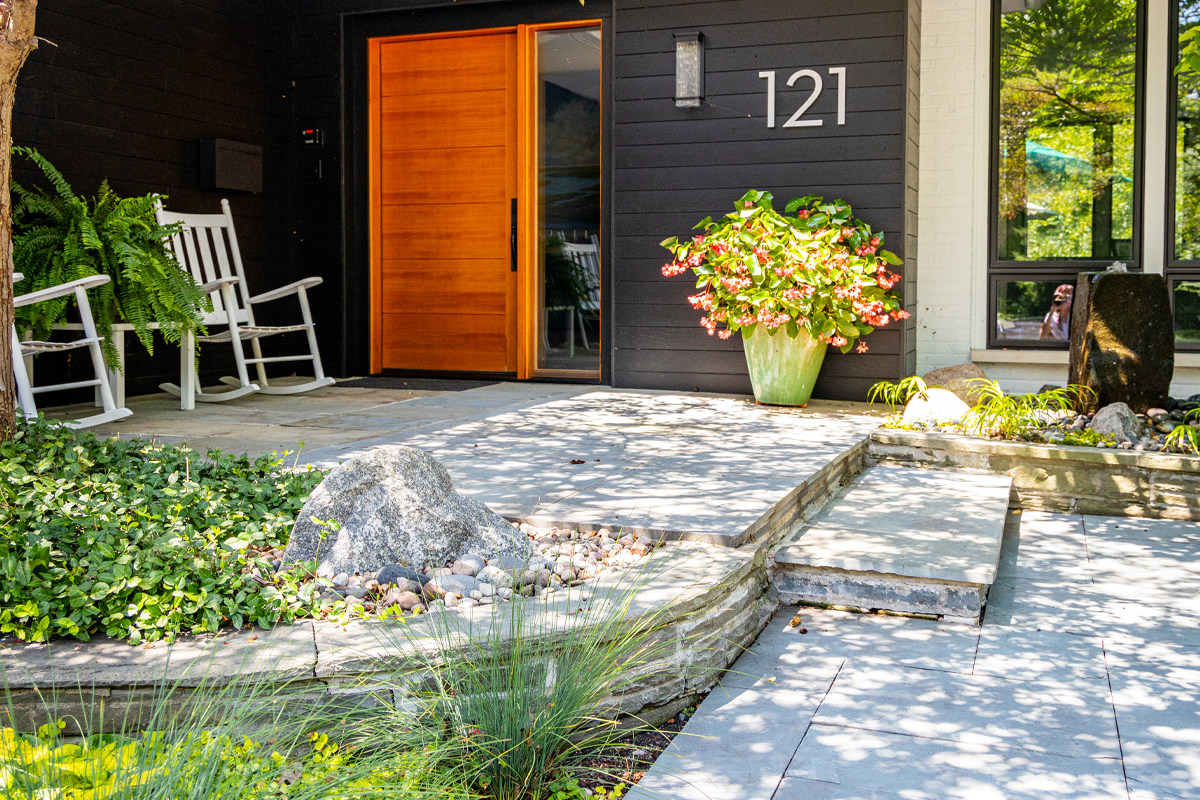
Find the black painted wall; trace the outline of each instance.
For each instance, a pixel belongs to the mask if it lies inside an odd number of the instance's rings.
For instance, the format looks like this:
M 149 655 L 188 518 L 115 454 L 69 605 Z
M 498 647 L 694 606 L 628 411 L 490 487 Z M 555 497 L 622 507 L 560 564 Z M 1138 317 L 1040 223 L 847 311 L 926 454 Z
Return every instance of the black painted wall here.
M 919 0 L 657 0 L 520 0 L 328 0 L 298 4 L 280 0 L 45 0 L 39 9 L 39 34 L 59 46 L 42 45 L 21 74 L 14 126 L 17 142 L 35 145 L 64 170 L 79 191 L 90 194 L 104 176 L 122 193 L 164 192 L 176 210 L 215 210 L 223 194 L 231 195 L 252 290 L 260 291 L 309 274 L 323 276 L 326 284 L 312 296 L 327 371 L 334 375 L 363 374 L 368 368 L 367 264 L 365 203 L 364 88 L 360 48 L 362 37 L 557 19 L 604 17 L 608 44 L 605 174 L 605 382 L 630 387 L 749 392 L 750 386 L 738 336 L 726 341 L 707 336 L 686 300 L 693 287 L 685 277 L 664 279 L 658 270 L 668 255 L 657 244 L 669 235 L 685 235 L 704 215 L 724 213 L 747 188 L 770 189 L 780 200 L 813 192 L 847 199 L 864 219 L 887 234 L 888 247 L 905 258 L 905 305 L 915 312 Z M 867 355 L 830 353 L 817 388 L 818 397 L 861 398 L 872 381 L 911 373 L 915 365 L 914 320 L 872 334 Z M 197 188 L 196 138 L 226 138 L 264 146 L 265 188 L 261 196 L 202 191 Z M 707 98 L 699 110 L 674 107 L 674 31 L 699 29 L 707 36 Z M 807 67 L 827 75 L 828 66 L 847 66 L 847 125 L 835 126 L 836 88 L 832 78 L 808 115 L 826 120 L 821 129 L 781 127 L 808 92 L 785 87 L 790 72 Z M 131 346 L 130 391 L 145 391 L 177 374 L 176 350 L 161 346 L 152 360 Z M 777 128 L 765 126 L 765 68 L 778 70 Z M 228 348 L 205 350 L 205 379 L 228 373 Z M 303 146 L 297 133 L 304 127 L 321 127 L 326 139 L 320 147 Z
M 617 386 L 749 393 L 750 386 L 739 336 L 724 341 L 707 335 L 686 299 L 696 289 L 684 276 L 663 279 L 659 268 L 669 256 L 657 243 L 669 235 L 687 235 L 697 220 L 731 211 L 733 201 L 749 188 L 769 189 L 780 202 L 811 193 L 846 199 L 866 222 L 886 233 L 888 247 L 905 259 L 906 304 L 912 313 L 915 304 L 916 118 L 919 7 L 897 0 L 812 0 L 800 4 L 775 0 L 618 0 L 616 13 L 614 221 L 615 318 L 613 380 Z M 909 374 L 915 365 L 911 319 L 908 326 L 894 324 L 867 337 L 868 354 L 829 353 L 816 390 L 817 397 L 862 399 L 872 381 Z M 700 109 L 674 107 L 674 32 L 696 28 L 705 34 L 706 98 Z M 825 77 L 823 92 L 804 117 L 823 119 L 822 127 L 784 128 L 783 124 L 812 91 L 809 79 L 788 90 L 787 77 L 800 68 L 812 68 Z M 847 66 L 846 125 L 836 126 L 836 81 L 827 72 L 833 66 Z M 766 81 L 757 76 L 760 70 L 776 70 L 776 128 L 766 128 Z
M 45 40 L 20 72 L 14 119 L 14 142 L 35 147 L 63 172 L 78 194 L 92 196 L 104 177 L 120 195 L 163 193 L 174 211 L 219 212 L 222 196 L 231 199 L 251 291 L 257 294 L 292 280 L 289 134 L 291 129 L 288 20 L 286 0 L 42 0 L 37 11 L 37 34 Z M 197 139 L 215 137 L 261 145 L 264 151 L 264 192 L 258 195 L 198 189 Z M 178 381 L 178 349 L 158 341 L 153 358 L 134 341 L 127 347 L 129 393 L 153 392 L 160 381 Z M 201 363 L 206 382 L 231 372 L 232 358 L 229 346 L 204 347 Z M 39 356 L 35 375 L 60 377 L 71 370 L 63 357 Z M 14 164 L 14 178 L 26 184 L 44 185 L 39 173 L 20 162 Z M 43 403 L 68 399 L 44 394 Z M 90 363 L 78 377 L 90 377 Z

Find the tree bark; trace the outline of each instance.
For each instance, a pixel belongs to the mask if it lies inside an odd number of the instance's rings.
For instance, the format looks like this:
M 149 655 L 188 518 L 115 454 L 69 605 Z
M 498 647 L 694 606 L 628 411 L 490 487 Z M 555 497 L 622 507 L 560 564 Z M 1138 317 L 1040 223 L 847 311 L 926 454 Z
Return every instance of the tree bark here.
M 1 0 L 0 5 L 0 252 L 3 256 L 0 266 L 0 441 L 8 439 L 16 427 L 16 392 L 12 350 L 10 340 L 14 320 L 13 291 L 11 176 L 12 116 L 18 74 L 30 52 L 37 47 L 34 31 L 37 0 Z

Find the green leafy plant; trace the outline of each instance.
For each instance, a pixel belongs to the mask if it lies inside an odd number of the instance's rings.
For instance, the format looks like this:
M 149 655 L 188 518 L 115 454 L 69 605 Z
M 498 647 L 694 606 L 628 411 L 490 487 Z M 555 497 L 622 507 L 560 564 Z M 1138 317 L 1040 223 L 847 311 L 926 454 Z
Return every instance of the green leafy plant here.
M 7 577 L 0 589 L 0 633 L 31 641 L 44 641 L 58 634 L 86 639 L 97 631 L 136 642 L 253 623 L 264 627 L 308 615 L 319 608 L 319 599 L 300 590 L 311 564 L 275 571 L 268 553 L 285 546 L 296 515 L 323 474 L 312 470 L 290 471 L 282 459 L 270 456 L 253 459 L 210 450 L 205 459 L 191 449 L 141 440 L 100 439 L 91 434 L 42 421 L 19 424 L 12 439 L 0 445 L 0 571 Z
M 18 288 L 22 294 L 88 276 L 108 275 L 112 282 L 91 290 L 89 299 L 99 335 L 103 337 L 107 360 L 114 368 L 120 363 L 112 343 L 111 325 L 118 321 L 129 323 L 148 351 L 153 352 L 152 322 L 158 324 L 167 342 L 178 342 L 184 330 L 203 332 L 203 314 L 213 308 L 209 299 L 163 244 L 169 236 L 178 232 L 178 226 L 159 226 L 154 215 L 155 195 L 120 199 L 104 181 L 94 201 L 77 196 L 60 172 L 35 149 L 15 146 L 14 155 L 23 156 L 39 167 L 53 188 L 53 193 L 25 188 L 13 180 L 13 268 L 25 276 Z M 68 297 L 16 309 L 17 327 L 31 329 L 37 338 L 46 338 L 54 324 L 64 322 L 66 309 L 74 298 Z
M 1166 447 L 1174 452 L 1193 453 L 1200 453 L 1200 429 L 1188 423 L 1200 418 L 1200 409 L 1193 409 L 1184 413 L 1184 418 L 1167 435 L 1165 441 Z
M 868 397 L 868 402 L 873 403 L 880 399 L 894 409 L 897 405 L 905 405 L 913 396 L 927 397 L 926 393 L 927 389 L 937 387 L 928 387 L 920 376 L 909 376 L 896 383 L 885 381 L 878 382 L 871 386 Z
M 980 400 L 964 418 L 962 426 L 966 432 L 982 436 L 994 436 L 1009 439 L 1028 433 L 1032 429 L 1044 427 L 1057 419 L 1057 412 L 1072 410 L 1081 406 L 1081 401 L 1088 395 L 1094 396 L 1094 392 L 1086 387 L 1076 385 L 1048 390 L 1037 394 L 1006 395 L 997 382 L 984 379 L 976 379 L 968 382 L 979 387 Z
M 675 258 L 661 269 L 667 278 L 691 270 L 697 277 L 696 287 L 702 291 L 688 299 L 694 307 L 707 313 L 700 322 L 712 336 L 720 323 L 726 326 L 717 334 L 724 339 L 741 329 L 747 335 L 760 323 L 773 335 L 781 328 L 792 339 L 803 329 L 815 340 L 822 340 L 847 352 L 858 338 L 889 322 L 909 317 L 896 296 L 887 293 L 900 278 L 886 267 L 902 263 L 894 254 L 882 249 L 883 235 L 853 216 L 850 205 L 840 200 L 829 203 L 814 195 L 791 200 L 782 215 L 773 208 L 773 195 L 752 189 L 736 202 L 734 211 L 717 221 L 707 217 L 695 226 L 704 233 L 682 243 L 676 236 L 661 242 Z M 866 352 L 866 343 L 859 342 L 857 352 Z
M 1116 444 L 1115 436 L 1102 434 L 1090 428 L 1077 431 L 1067 431 L 1064 437 L 1063 444 L 1069 445 L 1086 446 L 1090 446 L 1094 447 L 1101 443 L 1112 445 Z

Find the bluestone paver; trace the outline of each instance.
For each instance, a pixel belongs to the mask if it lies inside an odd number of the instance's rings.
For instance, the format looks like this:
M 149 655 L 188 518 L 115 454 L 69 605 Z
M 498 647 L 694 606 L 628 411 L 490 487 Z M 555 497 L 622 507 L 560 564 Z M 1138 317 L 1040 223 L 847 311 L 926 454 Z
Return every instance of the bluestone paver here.
M 729 692 L 745 689 L 738 714 L 752 721 L 774 691 L 798 691 L 838 670 L 782 772 L 778 748 L 797 739 L 795 731 L 781 726 L 765 759 L 746 748 L 735 766 L 718 741 L 682 736 L 648 773 L 631 797 L 693 797 L 697 786 L 724 800 L 871 800 L 964 798 L 1125 798 L 1129 800 L 1200 798 L 1200 632 L 1196 625 L 1192 571 L 1200 552 L 1200 523 L 1108 518 L 1026 511 L 1006 531 L 998 581 L 992 588 L 983 627 L 784 606 L 700 706 L 683 733 L 720 726 Z M 685 764 L 686 785 L 677 768 Z

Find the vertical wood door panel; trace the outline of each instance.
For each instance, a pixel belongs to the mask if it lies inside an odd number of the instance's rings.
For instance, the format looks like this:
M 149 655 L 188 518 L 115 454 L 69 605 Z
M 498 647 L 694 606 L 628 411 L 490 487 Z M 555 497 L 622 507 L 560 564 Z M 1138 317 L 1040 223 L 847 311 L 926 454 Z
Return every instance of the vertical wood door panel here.
M 511 198 L 516 196 L 516 34 L 503 33 L 383 40 L 379 46 L 379 72 L 376 79 L 379 133 L 374 154 L 378 172 L 375 196 L 379 289 L 381 368 L 494 372 L 516 371 L 516 274 L 510 270 Z

